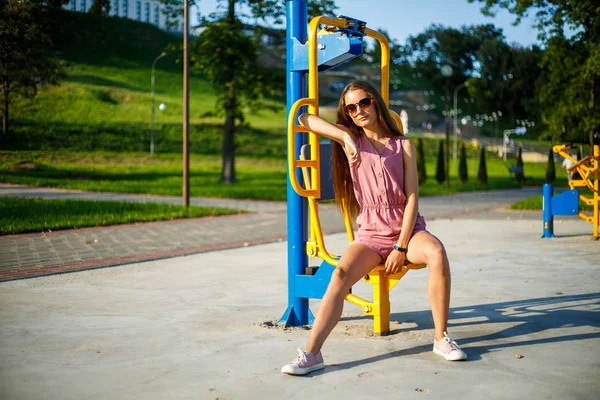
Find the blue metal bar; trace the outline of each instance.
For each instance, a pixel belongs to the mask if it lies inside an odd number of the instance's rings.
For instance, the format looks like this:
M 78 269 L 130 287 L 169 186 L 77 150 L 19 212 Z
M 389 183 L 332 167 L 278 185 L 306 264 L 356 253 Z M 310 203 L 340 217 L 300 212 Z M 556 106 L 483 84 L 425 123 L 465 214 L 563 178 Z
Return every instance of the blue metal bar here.
M 289 173 L 297 173 L 301 182 L 301 172 L 298 168 L 297 171 L 288 171 L 287 188 L 287 218 L 288 240 L 288 307 L 279 322 L 284 322 L 286 326 L 297 326 L 310 324 L 314 319 L 308 307 L 308 299 L 297 297 L 295 288 L 297 275 L 303 275 L 308 263 L 308 259 L 305 251 L 307 238 L 307 203 L 306 199 L 298 195 L 292 188 L 289 177 Z M 297 71 L 294 67 L 294 42 L 306 43 L 308 36 L 308 26 L 307 5 L 305 0 L 291 0 L 286 2 L 286 21 L 287 25 L 286 42 L 287 106 L 287 113 L 289 114 L 291 106 L 299 99 L 307 96 L 306 79 L 306 71 Z M 306 141 L 302 134 L 298 133 L 296 139 L 298 146 L 297 152 Z
M 554 238 L 553 229 L 553 217 L 551 204 L 553 195 L 553 184 L 544 184 L 543 187 L 543 234 L 542 238 Z

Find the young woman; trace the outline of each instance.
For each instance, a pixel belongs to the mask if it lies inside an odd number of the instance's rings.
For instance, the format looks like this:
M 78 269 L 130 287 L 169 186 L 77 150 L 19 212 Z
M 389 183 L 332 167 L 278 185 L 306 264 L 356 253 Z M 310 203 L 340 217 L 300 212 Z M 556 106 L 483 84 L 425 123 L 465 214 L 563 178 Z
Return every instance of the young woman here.
M 314 115 L 302 114 L 299 119 L 302 126 L 333 141 L 333 174 L 337 205 L 341 206 L 342 201 L 348 204 L 351 215 L 357 217 L 357 238 L 343 254 L 332 276 L 328 287 L 319 307 L 308 343 L 295 360 L 282 367 L 282 373 L 301 375 L 324 368 L 324 364 L 321 349 L 326 339 L 340 319 L 345 296 L 353 285 L 376 266 L 384 262 L 387 275 L 399 272 L 406 259 L 418 264 L 429 265 L 428 292 L 435 328 L 433 351 L 448 360 L 464 360 L 467 356 L 446 333 L 450 294 L 450 272 L 448 259 L 443 244 L 425 229 L 425 222 L 418 212 L 418 179 L 415 148 L 410 140 L 402 135 L 396 126 L 381 96 L 368 82 L 356 81 L 344 88 L 338 107 L 336 126 Z

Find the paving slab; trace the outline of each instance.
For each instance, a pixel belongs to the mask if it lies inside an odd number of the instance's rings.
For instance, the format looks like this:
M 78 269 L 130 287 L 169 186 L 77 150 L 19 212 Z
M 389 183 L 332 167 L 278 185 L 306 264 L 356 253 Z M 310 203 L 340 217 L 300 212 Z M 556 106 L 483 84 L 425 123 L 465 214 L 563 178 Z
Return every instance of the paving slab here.
M 427 270 L 410 272 L 392 291 L 392 336 L 372 337 L 372 321 L 351 304 L 346 304 L 343 317 L 324 347 L 326 369 L 303 378 L 280 375 L 280 366 L 295 357 L 295 348 L 304 346 L 309 334 L 306 327 L 286 328 L 276 325 L 287 305 L 286 241 L 86 271 L 0 283 L 0 398 L 15 399 L 365 399 L 397 398 L 408 399 L 595 399 L 600 392 L 600 242 L 591 241 L 590 225 L 575 219 L 560 224 L 561 238 L 541 240 L 539 224 L 532 220 L 436 219 L 428 222 L 429 230 L 444 241 L 452 264 L 453 282 L 449 331 L 468 354 L 468 362 L 448 363 L 431 352 L 433 328 L 426 293 Z M 326 235 L 329 250 L 340 253 L 347 245 L 345 234 Z M 361 283 L 354 290 L 359 296 L 370 297 L 370 285 Z M 312 312 L 318 311 L 318 301 L 312 301 Z

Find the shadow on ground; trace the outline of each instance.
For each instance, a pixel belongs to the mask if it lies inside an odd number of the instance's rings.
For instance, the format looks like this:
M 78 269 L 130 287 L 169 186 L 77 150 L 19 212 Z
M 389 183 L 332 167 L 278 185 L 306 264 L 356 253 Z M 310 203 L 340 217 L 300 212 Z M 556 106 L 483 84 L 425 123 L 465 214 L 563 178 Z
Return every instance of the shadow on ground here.
M 474 333 L 485 331 L 490 333 L 459 338 L 460 345 L 466 351 L 470 361 L 479 361 L 484 354 L 512 347 L 560 342 L 569 342 L 600 337 L 600 332 L 594 331 L 579 333 L 568 333 L 569 329 L 574 330 L 581 327 L 600 328 L 600 293 L 592 293 L 577 295 L 558 295 L 551 297 L 451 308 L 448 325 L 450 330 L 468 326 Z M 433 329 L 432 319 L 430 310 L 413 312 L 393 313 L 389 316 L 391 321 L 397 320 L 415 326 L 407 329 L 393 329 L 391 335 Z M 337 369 L 346 369 L 391 358 L 416 354 L 431 351 L 431 343 L 336 365 Z M 371 319 L 366 317 L 344 317 L 341 321 Z M 529 336 L 544 333 L 543 337 L 533 337 Z

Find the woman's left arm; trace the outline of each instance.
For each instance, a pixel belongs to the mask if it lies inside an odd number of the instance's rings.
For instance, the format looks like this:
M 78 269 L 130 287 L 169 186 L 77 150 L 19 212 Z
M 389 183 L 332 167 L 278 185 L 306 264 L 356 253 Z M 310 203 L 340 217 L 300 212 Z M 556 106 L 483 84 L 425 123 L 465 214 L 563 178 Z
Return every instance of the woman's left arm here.
M 404 179 L 404 190 L 406 197 L 406 201 L 401 232 L 399 238 L 396 244 L 398 247 L 406 249 L 411 238 L 418 213 L 418 175 L 416 161 L 416 154 L 415 147 L 409 139 L 402 140 Z M 404 264 L 406 253 L 397 251 L 393 251 L 386 261 L 386 273 L 391 274 L 398 272 Z

